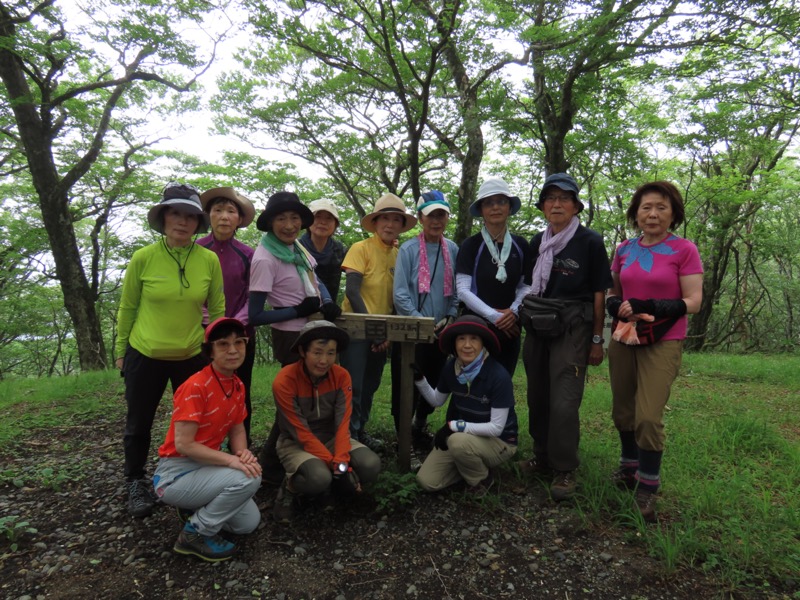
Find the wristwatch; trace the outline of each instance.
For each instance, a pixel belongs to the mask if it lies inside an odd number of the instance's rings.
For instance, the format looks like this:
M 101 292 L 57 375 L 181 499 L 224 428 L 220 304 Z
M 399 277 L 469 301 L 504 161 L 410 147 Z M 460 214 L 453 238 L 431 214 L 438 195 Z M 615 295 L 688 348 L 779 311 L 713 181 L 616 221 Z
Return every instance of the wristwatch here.
M 599 335 L 593 335 L 592 339 L 592 343 L 595 344 L 603 344 L 605 340 Z

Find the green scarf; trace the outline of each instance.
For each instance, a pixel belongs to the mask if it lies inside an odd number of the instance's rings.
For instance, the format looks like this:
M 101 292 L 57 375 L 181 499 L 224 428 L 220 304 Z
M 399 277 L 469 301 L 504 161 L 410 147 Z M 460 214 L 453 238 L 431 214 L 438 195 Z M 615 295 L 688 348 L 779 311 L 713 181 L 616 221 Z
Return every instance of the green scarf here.
M 305 290 L 306 296 L 318 295 L 319 293 L 310 274 L 313 270 L 308 254 L 299 242 L 296 239 L 290 247 L 279 240 L 275 234 L 271 232 L 266 232 L 261 239 L 261 244 L 265 249 L 282 262 L 290 264 L 294 264 L 303 283 Z

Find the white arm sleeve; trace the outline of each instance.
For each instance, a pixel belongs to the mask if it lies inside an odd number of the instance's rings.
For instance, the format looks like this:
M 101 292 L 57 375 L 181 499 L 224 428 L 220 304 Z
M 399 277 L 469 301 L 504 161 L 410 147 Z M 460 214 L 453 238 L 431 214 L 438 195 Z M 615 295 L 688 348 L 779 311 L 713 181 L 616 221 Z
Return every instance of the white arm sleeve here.
M 493 324 L 503 315 L 486 304 L 471 291 L 472 276 L 466 274 L 460 273 L 456 275 L 456 283 L 457 293 L 460 301 L 464 302 L 469 309 Z
M 524 297 L 530 294 L 531 286 L 524 283 L 524 278 L 521 277 L 515 292 L 515 299 L 510 308 L 515 314 L 519 315 L 519 309 Z
M 490 414 L 491 418 L 489 422 L 483 423 L 473 423 L 469 422 L 466 424 L 465 433 L 469 433 L 475 435 L 487 437 L 499 437 L 503 430 L 506 424 L 509 412 L 509 408 L 492 408 Z
M 417 389 L 425 400 L 433 407 L 439 407 L 443 405 L 447 399 L 449 395 L 432 388 L 426 378 L 414 382 Z

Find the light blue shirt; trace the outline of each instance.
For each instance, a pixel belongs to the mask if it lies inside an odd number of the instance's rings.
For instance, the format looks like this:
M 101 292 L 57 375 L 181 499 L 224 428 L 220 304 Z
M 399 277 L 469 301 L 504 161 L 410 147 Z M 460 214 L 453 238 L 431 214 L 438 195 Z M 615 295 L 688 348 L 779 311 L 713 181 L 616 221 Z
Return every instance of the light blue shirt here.
M 448 316 L 456 317 L 458 308 L 458 300 L 454 279 L 452 283 L 452 296 L 444 297 L 444 286 L 445 266 L 440 243 L 425 243 L 429 267 L 432 277 L 430 293 L 420 294 L 418 290 L 419 264 L 419 237 L 415 237 L 400 246 L 395 269 L 393 291 L 395 309 L 398 315 L 406 316 L 431 317 L 437 322 Z M 458 247 L 453 241 L 445 239 L 450 256 L 451 270 L 455 268 Z M 453 277 L 452 271 L 447 276 Z

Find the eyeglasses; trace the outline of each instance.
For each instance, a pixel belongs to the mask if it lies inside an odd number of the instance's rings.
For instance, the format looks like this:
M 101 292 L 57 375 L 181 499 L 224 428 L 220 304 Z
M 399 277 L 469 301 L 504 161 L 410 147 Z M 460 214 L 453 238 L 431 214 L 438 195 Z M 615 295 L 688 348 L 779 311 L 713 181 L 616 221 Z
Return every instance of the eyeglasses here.
M 575 200 L 571 195 L 558 195 L 560 196 L 552 195 L 548 195 L 544 197 L 544 202 L 547 203 L 552 204 L 556 202 L 565 203 Z
M 488 198 L 481 201 L 481 205 L 486 207 L 501 206 L 505 206 L 509 204 L 509 198 L 505 197 L 498 198 Z
M 216 340 L 211 342 L 216 350 L 223 352 L 229 351 L 232 347 L 239 351 L 241 351 L 245 349 L 249 341 L 249 337 L 239 337 L 232 341 L 225 339 Z

